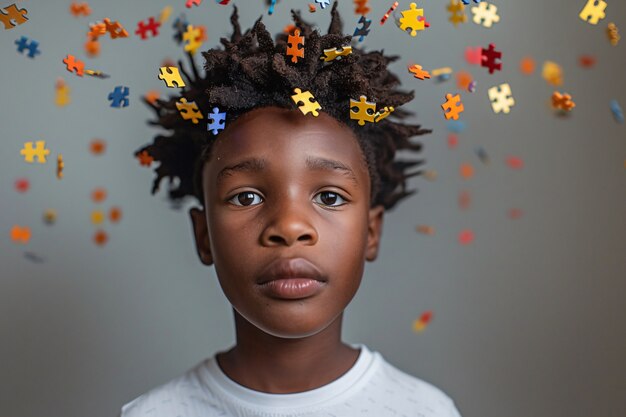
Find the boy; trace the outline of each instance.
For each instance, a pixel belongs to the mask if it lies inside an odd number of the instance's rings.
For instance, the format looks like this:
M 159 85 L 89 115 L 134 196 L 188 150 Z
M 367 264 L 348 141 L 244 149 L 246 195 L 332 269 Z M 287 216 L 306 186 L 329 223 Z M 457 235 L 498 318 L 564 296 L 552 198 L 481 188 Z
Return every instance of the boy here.
M 154 143 L 140 149 L 159 161 L 153 194 L 164 176 L 180 179 L 176 187 L 170 186 L 169 194 L 174 202 L 188 195 L 196 197 L 203 207 L 190 209 L 199 260 L 207 265 L 214 265 L 222 290 L 233 307 L 237 342 L 230 350 L 219 352 L 179 377 L 123 406 L 121 417 L 302 416 L 386 416 L 461 417 L 452 400 L 439 389 L 390 365 L 383 357 L 363 344 L 346 345 L 340 340 L 343 312 L 358 290 L 366 261 L 375 261 L 382 230 L 383 213 L 412 192 L 405 192 L 405 179 L 420 173 L 406 174 L 404 169 L 424 161 L 392 161 L 397 149 L 421 150 L 421 145 L 407 139 L 430 131 L 393 121 L 409 114 L 397 109 L 387 118 L 378 113 L 374 122 L 350 118 L 350 98 L 375 101 L 378 109 L 400 106 L 413 98 L 413 94 L 392 89 L 399 81 L 385 66 L 396 58 L 354 49 L 351 54 L 327 63 L 319 59 L 324 49 L 349 45 L 351 36 L 341 36 L 341 22 L 334 2 L 329 34 L 321 36 L 294 11 L 293 18 L 305 41 L 304 57 L 297 62 L 287 55 L 287 34 L 278 35 L 276 45 L 260 20 L 242 36 L 235 7 L 231 20 L 235 31 L 230 40 L 222 39 L 225 50 L 214 49 L 204 52 L 206 77 L 200 78 L 191 60 L 194 78 L 184 72 L 190 86 L 183 94 L 189 103 L 194 100 L 204 115 L 215 107 L 227 113 L 225 128 L 214 137 L 204 126 L 182 119 L 175 106 L 178 97 L 153 104 L 159 125 L 174 132 L 170 137 L 158 136 Z M 292 100 L 295 88 L 311 92 L 321 107 L 317 115 L 301 113 L 302 100 Z

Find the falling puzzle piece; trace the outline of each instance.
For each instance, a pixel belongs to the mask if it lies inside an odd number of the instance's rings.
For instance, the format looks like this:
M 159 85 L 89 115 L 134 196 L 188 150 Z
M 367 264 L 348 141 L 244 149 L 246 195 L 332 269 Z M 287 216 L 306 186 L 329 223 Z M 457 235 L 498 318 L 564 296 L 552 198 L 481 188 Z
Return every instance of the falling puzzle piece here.
M 195 5 L 196 6 L 200 6 L 202 2 L 202 0 L 187 0 L 185 4 L 186 8 L 190 8 Z
M 203 115 L 200 111 L 195 101 L 187 102 L 187 99 L 183 97 L 176 104 L 181 116 L 185 120 L 192 120 L 193 124 L 197 124 L 200 119 L 203 119 Z
M 203 44 L 200 40 L 202 33 L 201 29 L 197 28 L 192 25 L 187 25 L 187 29 L 183 35 L 183 39 L 186 43 L 184 46 L 184 51 L 192 53 L 190 54 L 195 54 L 196 50 Z
M 14 225 L 11 230 L 10 234 L 12 241 L 16 243 L 27 244 L 31 237 L 31 231 L 29 227 L 22 227 L 18 225 Z
M 376 115 L 376 103 L 367 101 L 367 96 L 361 95 L 358 101 L 356 100 L 350 99 L 350 119 L 357 120 L 359 125 L 363 126 L 367 122 L 374 122 Z M 352 110 L 357 107 L 357 111 Z
M 63 158 L 61 154 L 57 155 L 57 167 L 56 174 L 58 179 L 62 179 L 63 177 L 64 163 Z
M 37 157 L 37 162 L 42 164 L 46 162 L 46 156 L 50 154 L 50 150 L 45 148 L 45 141 L 35 141 L 35 148 L 33 148 L 33 142 L 24 142 L 24 148 L 19 153 L 24 156 L 25 162 L 32 163 L 34 162 L 34 158 Z
M 29 49 L 28 56 L 29 58 L 33 58 L 37 55 L 41 53 L 38 49 L 39 43 L 32 39 L 29 43 L 27 37 L 21 35 L 21 38 L 14 43 L 18 46 L 17 50 L 19 53 L 23 53 L 25 49 Z
M 542 70 L 542 77 L 550 84 L 556 86 L 560 86 L 563 82 L 563 71 L 561 66 L 554 62 L 550 61 L 545 61 Z
M 66 85 L 63 79 L 59 78 L 55 84 L 56 95 L 55 96 L 55 104 L 60 107 L 68 105 L 70 101 L 70 86 Z
M 354 0 L 355 6 L 355 14 L 362 15 L 366 15 L 370 12 L 370 8 L 367 5 L 368 0 Z
M 366 36 L 370 33 L 370 29 L 369 28 L 371 24 L 371 19 L 367 19 L 365 16 L 361 16 L 358 22 L 361 26 L 356 28 L 353 34 L 353 37 L 358 36 L 359 36 L 359 42 L 362 42 Z
M 606 2 L 602 0 L 588 0 L 587 3 L 582 10 L 579 15 L 580 19 L 593 25 L 596 25 L 598 22 L 606 17 L 605 10 L 607 6 Z
M 374 122 L 377 123 L 389 116 L 395 109 L 393 106 L 386 106 L 381 110 L 376 112 L 374 119 Z
M 344 56 L 346 56 L 352 53 L 352 46 L 344 46 L 340 48 L 334 48 L 324 49 L 324 55 L 319 58 L 327 63 L 336 59 L 339 60 Z
M 459 119 L 459 114 L 464 111 L 464 105 L 462 104 L 460 94 L 453 96 L 450 92 L 446 96 L 447 101 L 443 104 L 441 106 L 444 111 L 444 115 L 446 119 L 450 119 L 457 120 Z
M 508 114 L 510 111 L 511 107 L 515 105 L 515 101 L 512 95 L 512 92 L 509 83 L 505 83 L 498 86 L 495 86 L 489 89 L 488 90 L 488 95 L 491 102 L 492 108 L 495 113 L 499 113 L 502 112 Z
M 144 21 L 140 21 L 135 32 L 143 40 L 147 39 L 148 36 L 147 33 L 150 32 L 152 33 L 152 38 L 158 36 L 159 32 L 158 30 L 161 25 L 160 21 L 156 21 L 154 17 L 150 17 L 147 23 L 144 23 Z
M 136 156 L 141 166 L 145 166 L 150 167 L 152 163 L 154 160 L 152 156 L 145 150 L 140 153 L 139 152 Z
M 79 3 L 73 2 L 70 6 L 70 13 L 75 17 L 84 16 L 88 16 L 91 14 L 91 10 L 88 3 L 87 2 Z
M 108 100 L 111 100 L 111 107 L 117 107 L 115 108 L 123 107 L 127 107 L 129 104 L 129 98 L 128 100 L 129 92 L 129 87 L 120 86 L 116 86 L 113 92 L 109 93 Z
M 619 30 L 615 24 L 616 23 L 609 23 L 607 29 L 607 36 L 612 46 L 617 46 L 621 38 L 619 34 Z
M 295 28 L 293 34 L 288 36 L 288 47 L 286 51 L 286 55 L 292 57 L 291 61 L 294 63 L 298 63 L 298 58 L 304 58 L 304 37 L 300 35 L 300 29 Z M 302 48 L 299 48 L 299 45 L 302 45 Z
M 5 8 L 0 9 L 0 20 L 4 25 L 6 30 L 12 29 L 16 26 L 25 23 L 28 19 L 26 16 L 28 12 L 25 8 L 19 9 L 17 8 L 16 4 L 12 4 Z
M 171 66 L 165 67 L 160 67 L 160 73 L 158 76 L 159 79 L 165 81 L 167 87 L 171 88 L 176 87 L 181 88 L 186 86 L 186 85 L 181 76 L 178 67 L 169 67 Z
M 431 77 L 430 73 L 427 71 L 422 69 L 421 65 L 414 64 L 416 65 L 410 66 L 408 67 L 409 73 L 413 73 L 414 77 L 420 79 L 420 80 L 424 80 L 425 78 L 430 79 Z
M 315 0 L 315 3 L 319 4 L 322 9 L 324 9 L 328 6 L 330 5 L 331 0 Z
M 225 126 L 226 112 L 219 112 L 219 107 L 214 107 L 212 113 L 208 113 L 208 119 L 212 122 L 208 123 L 207 129 L 213 133 L 213 135 L 217 135 L 219 130 L 224 130 Z
M 399 2 L 398 1 L 394 1 L 394 2 L 392 5 L 384 15 L 383 18 L 381 18 L 380 24 L 383 25 L 389 17 L 390 14 L 396 9 L 399 4 Z
M 450 4 L 447 7 L 447 9 L 450 14 L 449 21 L 454 24 L 455 28 L 459 23 L 465 23 L 467 20 L 467 16 L 465 13 L 465 8 L 464 4 L 460 3 L 459 0 L 450 0 Z M 467 4 L 469 3 L 464 3 Z
M 416 3 L 410 3 L 410 9 L 401 12 L 402 16 L 399 20 L 400 20 L 400 30 L 406 31 L 410 28 L 411 30 L 410 35 L 414 37 L 417 35 L 417 32 L 425 29 L 425 20 L 423 19 L 420 20 L 419 17 L 423 17 L 423 9 L 418 9 Z
M 308 114 L 310 112 L 315 117 L 320 116 L 318 111 L 322 108 L 314 98 L 314 96 L 308 91 L 301 92 L 303 91 L 299 88 L 295 88 L 294 91 L 295 94 L 291 96 L 292 99 L 296 104 L 304 115 Z
M 495 62 L 502 58 L 502 52 L 495 50 L 495 43 L 490 43 L 488 49 L 482 49 L 481 54 L 481 66 L 488 68 L 490 74 L 493 74 L 494 71 L 497 70 L 501 71 L 502 67 L 502 62 Z
M 75 72 L 77 75 L 82 77 L 84 74 L 84 62 L 76 59 L 73 55 L 67 55 L 67 56 L 63 61 L 66 65 L 67 70 L 70 72 Z
M 553 108 L 562 110 L 566 111 L 570 111 L 576 106 L 575 102 L 571 100 L 572 96 L 566 93 L 562 94 L 559 92 L 555 91 L 553 94 L 551 99 Z
M 492 27 L 493 23 L 497 23 L 500 21 L 500 17 L 497 13 L 497 6 L 490 4 L 486 2 L 480 2 L 478 6 L 471 8 L 473 15 L 473 22 L 488 28 Z
M 624 115 L 624 113 L 618 101 L 614 99 L 610 101 L 610 107 L 614 117 L 615 121 L 621 124 L 623 124 L 625 120 Z

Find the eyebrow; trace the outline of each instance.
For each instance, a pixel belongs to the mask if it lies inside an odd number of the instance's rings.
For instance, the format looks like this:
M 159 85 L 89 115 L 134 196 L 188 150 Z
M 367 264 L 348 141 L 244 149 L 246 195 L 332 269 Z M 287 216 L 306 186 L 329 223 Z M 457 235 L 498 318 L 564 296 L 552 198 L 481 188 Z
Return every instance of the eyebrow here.
M 308 156 L 305 161 L 307 169 L 317 171 L 321 170 L 332 171 L 337 171 L 349 179 L 356 185 L 359 185 L 354 171 L 349 166 L 339 161 L 321 157 L 316 157 Z M 230 176 L 237 172 L 260 172 L 264 170 L 269 162 L 266 159 L 253 157 L 239 162 L 233 165 L 224 167 L 218 174 L 216 180 L 218 186 L 226 177 Z

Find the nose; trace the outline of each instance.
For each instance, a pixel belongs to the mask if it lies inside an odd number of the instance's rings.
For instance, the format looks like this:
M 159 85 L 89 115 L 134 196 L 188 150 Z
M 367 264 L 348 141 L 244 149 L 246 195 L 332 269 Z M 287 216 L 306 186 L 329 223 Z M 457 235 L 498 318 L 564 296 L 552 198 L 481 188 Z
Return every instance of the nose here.
M 318 239 L 318 233 L 311 223 L 311 209 L 306 209 L 301 205 L 287 202 L 276 207 L 272 216 L 263 232 L 262 237 L 263 244 L 270 246 L 279 244 L 291 246 L 300 241 L 304 242 L 308 245 L 314 245 Z

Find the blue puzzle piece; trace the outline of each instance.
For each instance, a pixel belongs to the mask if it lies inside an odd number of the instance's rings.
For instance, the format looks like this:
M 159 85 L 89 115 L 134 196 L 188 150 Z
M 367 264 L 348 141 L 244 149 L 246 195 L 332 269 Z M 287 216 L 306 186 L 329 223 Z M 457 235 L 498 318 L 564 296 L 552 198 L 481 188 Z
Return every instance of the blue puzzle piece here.
M 108 95 L 108 99 L 111 100 L 111 107 L 126 107 L 129 105 L 129 101 L 128 97 L 129 93 L 129 88 L 122 86 L 116 86 L 113 92 Z
M 207 131 L 212 131 L 213 135 L 217 135 L 218 131 L 225 129 L 225 124 L 226 112 L 219 112 L 219 108 L 214 107 L 212 113 L 208 113 L 207 118 L 212 121 L 208 125 Z
M 324 9 L 329 5 L 330 5 L 331 0 L 315 0 L 315 2 L 319 4 L 322 9 Z
M 462 0 L 463 4 L 467 5 L 468 4 L 470 3 L 470 0 Z M 476 3 L 480 3 L 480 0 L 473 0 L 475 4 Z
M 466 124 L 464 121 L 458 120 L 452 120 L 452 119 L 447 122 L 447 129 L 452 132 L 455 133 L 462 133 L 466 128 Z
M 622 109 L 620 105 L 617 100 L 612 100 L 610 103 L 610 107 L 615 119 L 618 123 L 623 124 L 624 122 L 624 114 Z
M 15 44 L 18 46 L 17 51 L 23 53 L 25 49 L 29 49 L 28 57 L 33 58 L 37 55 L 41 53 L 38 49 L 39 42 L 33 40 L 28 44 L 28 38 L 23 35 L 20 39 L 15 41 Z
M 276 3 L 276 0 L 271 0 L 271 3 L 268 12 L 269 15 L 271 15 L 273 14 Z
M 370 31 L 369 28 L 371 24 L 371 19 L 367 19 L 364 15 L 359 19 L 358 23 L 362 25 L 361 27 L 357 27 L 354 32 L 353 36 L 360 36 L 359 38 L 359 42 L 362 42 L 366 35 L 368 35 Z
M 189 23 L 186 18 L 184 13 L 181 14 L 174 22 L 172 26 L 174 33 L 173 37 L 176 42 L 180 45 L 183 41 L 183 35 L 186 31 Z

